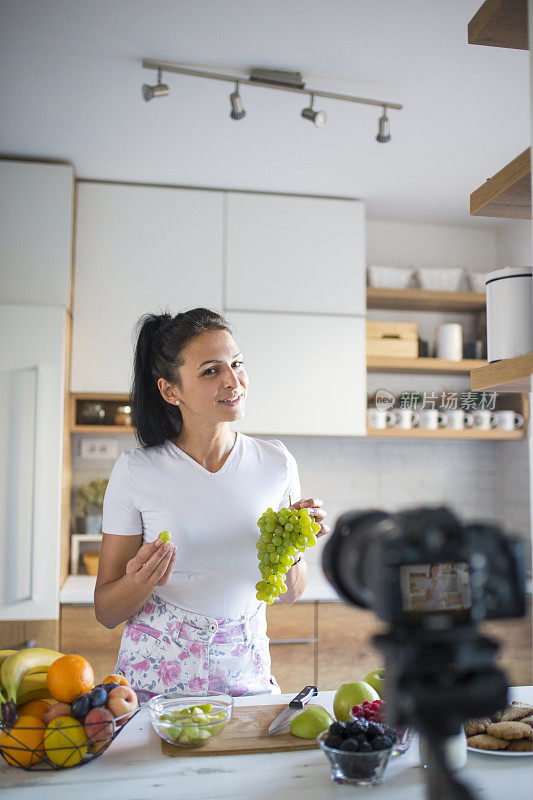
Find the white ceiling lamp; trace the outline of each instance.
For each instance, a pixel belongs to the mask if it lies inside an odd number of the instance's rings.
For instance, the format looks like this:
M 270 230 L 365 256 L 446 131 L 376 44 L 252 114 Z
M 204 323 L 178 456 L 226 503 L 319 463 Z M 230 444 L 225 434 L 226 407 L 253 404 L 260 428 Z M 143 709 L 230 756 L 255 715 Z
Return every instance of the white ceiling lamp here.
M 313 122 L 316 127 L 323 127 L 327 120 L 327 116 L 325 112 L 320 110 L 313 110 L 314 99 L 314 95 L 312 93 L 310 96 L 310 104 L 301 111 L 301 115 L 303 118 Z
M 143 99 L 148 102 L 154 98 L 169 95 L 169 87 L 161 82 L 161 69 L 157 68 L 157 83 L 154 85 L 143 84 L 142 89 Z
M 385 143 L 391 140 L 389 119 L 387 115 L 387 109 L 402 110 L 403 105 L 386 101 L 306 88 L 301 73 L 265 68 L 253 68 L 247 78 L 194 68 L 171 62 L 143 59 L 142 68 L 157 69 L 158 83 L 154 86 L 143 85 L 143 98 L 150 101 L 153 97 L 169 94 L 168 85 L 161 83 L 161 71 L 169 72 L 207 79 L 230 82 L 235 84 L 235 90 L 230 95 L 231 110 L 230 115 L 232 119 L 242 119 L 246 114 L 239 92 L 239 85 L 244 83 L 262 88 L 306 94 L 311 98 L 310 105 L 302 110 L 301 117 L 313 122 L 315 126 L 322 127 L 327 119 L 326 112 L 313 109 L 314 98 L 318 97 L 360 104 L 377 106 L 383 108 L 383 113 L 378 122 L 378 134 L 375 139 L 380 143 Z

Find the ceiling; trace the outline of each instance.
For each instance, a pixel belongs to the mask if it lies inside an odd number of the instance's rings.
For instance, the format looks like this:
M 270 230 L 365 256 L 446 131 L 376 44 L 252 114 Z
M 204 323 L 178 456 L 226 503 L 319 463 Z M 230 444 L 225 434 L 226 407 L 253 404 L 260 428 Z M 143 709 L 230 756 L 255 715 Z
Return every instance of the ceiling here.
M 489 221 L 469 217 L 469 193 L 530 144 L 529 89 L 529 52 L 467 45 L 467 24 L 483 0 L 261 0 L 0 0 L 0 99 L 1 103 L 0 152 L 12 155 L 69 159 L 80 177 L 169 184 L 355 197 L 366 200 L 369 218 L 478 226 L 491 225 Z M 252 65 L 302 71 L 307 86 L 403 103 L 403 111 L 390 111 L 392 141 L 384 146 L 374 141 L 380 109 L 329 100 L 314 103 L 328 113 L 328 124 L 320 130 L 299 117 L 307 97 L 243 85 L 241 92 L 247 113 L 243 121 L 230 120 L 228 97 L 232 84 L 169 74 L 163 78 L 171 86 L 171 96 L 146 103 L 141 99 L 141 83 L 154 83 L 155 72 L 141 69 L 142 57 L 166 60 L 245 74 Z

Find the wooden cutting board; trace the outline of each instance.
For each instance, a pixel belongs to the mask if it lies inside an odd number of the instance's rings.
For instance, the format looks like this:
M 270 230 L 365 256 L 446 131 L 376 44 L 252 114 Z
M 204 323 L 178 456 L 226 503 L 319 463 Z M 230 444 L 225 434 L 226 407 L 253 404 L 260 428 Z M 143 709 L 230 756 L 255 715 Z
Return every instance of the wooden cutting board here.
M 204 745 L 197 747 L 182 747 L 178 745 L 172 745 L 161 739 L 163 754 L 171 757 L 180 756 L 190 757 L 195 755 L 202 756 L 265 753 L 313 749 L 318 747 L 315 739 L 304 739 L 293 736 L 288 732 L 270 736 L 268 729 L 275 717 L 288 706 L 284 705 L 253 706 L 234 707 L 233 716 L 221 733 L 215 736 Z M 305 707 L 313 707 L 312 703 Z

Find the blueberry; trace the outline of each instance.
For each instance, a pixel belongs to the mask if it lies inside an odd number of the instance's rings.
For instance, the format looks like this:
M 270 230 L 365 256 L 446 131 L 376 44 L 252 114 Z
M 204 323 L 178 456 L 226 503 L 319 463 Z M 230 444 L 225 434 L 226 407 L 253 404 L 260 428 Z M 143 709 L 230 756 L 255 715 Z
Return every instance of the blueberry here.
M 91 701 L 90 697 L 91 693 L 86 693 L 81 695 L 72 702 L 71 709 L 71 716 L 72 716 L 79 721 L 83 721 L 85 717 L 88 713 L 91 708 Z
M 347 733 L 346 734 L 347 723 L 343 722 L 335 722 L 330 725 L 328 732 L 330 734 L 335 734 L 340 736 L 344 739 L 346 737 Z
M 359 752 L 359 742 L 354 739 L 350 738 L 342 741 L 340 749 L 343 751 L 348 752 Z
M 329 747 L 335 749 L 339 749 L 343 741 L 343 737 L 338 734 L 333 733 L 333 734 L 329 733 L 325 743 Z
M 92 707 L 100 707 L 105 705 L 107 700 L 107 693 L 105 689 L 101 686 L 97 686 L 91 691 L 90 696 L 90 700 Z

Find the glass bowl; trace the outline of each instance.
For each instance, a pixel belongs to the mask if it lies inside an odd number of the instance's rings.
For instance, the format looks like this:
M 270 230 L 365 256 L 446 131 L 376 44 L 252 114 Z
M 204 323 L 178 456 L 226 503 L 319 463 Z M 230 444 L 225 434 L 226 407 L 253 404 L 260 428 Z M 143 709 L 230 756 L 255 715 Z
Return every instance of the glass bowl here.
M 397 756 L 406 752 L 411 745 L 413 738 L 413 733 L 412 728 L 408 726 L 402 727 L 389 726 L 395 730 L 398 738 L 396 743 L 392 749 L 392 756 Z M 350 709 L 349 714 L 350 720 L 354 720 L 359 719 L 353 713 L 353 709 Z M 386 721 L 385 724 L 389 724 Z
M 226 694 L 210 694 L 199 696 L 189 696 L 177 693 L 168 693 L 154 696 L 148 703 L 149 718 L 153 728 L 160 737 L 171 744 L 183 747 L 196 747 L 204 745 L 214 736 L 220 733 L 232 716 L 233 710 L 233 697 Z
M 337 783 L 368 786 L 382 783 L 387 764 L 392 754 L 393 747 L 382 750 L 367 752 L 348 752 L 330 747 L 325 743 L 328 736 L 328 731 L 323 731 L 317 738 L 318 743 L 330 762 L 332 780 Z

